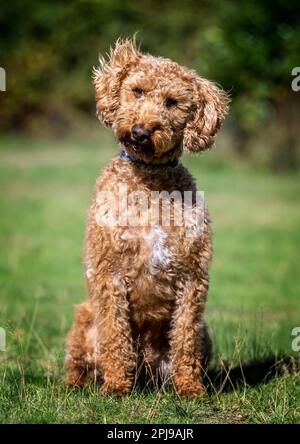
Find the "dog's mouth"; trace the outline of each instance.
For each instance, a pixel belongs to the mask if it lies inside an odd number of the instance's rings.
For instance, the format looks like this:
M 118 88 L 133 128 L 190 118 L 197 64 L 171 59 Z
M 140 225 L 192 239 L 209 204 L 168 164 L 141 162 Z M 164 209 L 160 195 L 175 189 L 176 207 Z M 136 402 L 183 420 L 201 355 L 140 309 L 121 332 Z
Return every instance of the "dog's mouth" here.
M 142 142 L 138 142 L 130 137 L 125 137 L 120 140 L 121 143 L 127 148 L 131 148 L 136 155 L 141 154 L 148 157 L 152 157 L 155 153 L 155 148 L 153 142 L 149 140 Z

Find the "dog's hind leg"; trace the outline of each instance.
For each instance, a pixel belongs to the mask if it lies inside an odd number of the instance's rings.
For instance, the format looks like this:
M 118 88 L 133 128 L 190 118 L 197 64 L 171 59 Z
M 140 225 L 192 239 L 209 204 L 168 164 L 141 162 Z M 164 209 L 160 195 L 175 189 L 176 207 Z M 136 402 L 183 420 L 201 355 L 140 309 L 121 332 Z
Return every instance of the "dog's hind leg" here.
M 65 378 L 65 382 L 69 385 L 82 387 L 93 380 L 96 381 L 98 374 L 98 370 L 95 364 L 96 360 L 97 346 L 97 331 L 94 325 L 91 307 L 89 303 L 85 302 L 76 307 L 75 318 L 72 326 L 67 338 L 65 366 L 67 370 Z
M 204 373 L 206 372 L 212 357 L 212 350 L 213 346 L 211 338 L 210 338 L 207 326 L 204 322 L 200 329 L 198 339 L 199 343 L 199 347 L 201 359 L 201 366 L 202 370 Z

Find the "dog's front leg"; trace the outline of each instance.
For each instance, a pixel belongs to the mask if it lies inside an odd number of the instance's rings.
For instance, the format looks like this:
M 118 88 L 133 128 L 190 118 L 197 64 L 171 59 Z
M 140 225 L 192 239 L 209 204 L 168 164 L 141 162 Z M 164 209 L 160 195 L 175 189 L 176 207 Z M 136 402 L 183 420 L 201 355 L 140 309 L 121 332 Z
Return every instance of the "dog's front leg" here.
M 102 279 L 102 284 L 96 286 L 98 294 L 92 295 L 92 301 L 96 315 L 96 323 L 98 331 L 97 361 L 104 381 L 101 390 L 102 394 L 110 393 L 121 394 L 119 395 L 130 393 L 133 384 L 134 372 L 136 364 L 136 357 L 133 348 L 133 343 L 129 318 L 129 304 L 127 298 L 126 288 L 120 281 L 115 282 L 111 279 Z
M 202 383 L 202 370 L 203 354 L 201 348 L 200 334 L 203 327 L 203 315 L 208 285 L 208 279 L 203 278 L 194 282 L 189 282 L 178 289 L 177 300 L 177 306 L 174 313 L 171 333 L 170 350 L 170 355 L 172 367 L 172 377 L 176 392 L 181 396 L 194 396 L 204 394 L 204 387 Z

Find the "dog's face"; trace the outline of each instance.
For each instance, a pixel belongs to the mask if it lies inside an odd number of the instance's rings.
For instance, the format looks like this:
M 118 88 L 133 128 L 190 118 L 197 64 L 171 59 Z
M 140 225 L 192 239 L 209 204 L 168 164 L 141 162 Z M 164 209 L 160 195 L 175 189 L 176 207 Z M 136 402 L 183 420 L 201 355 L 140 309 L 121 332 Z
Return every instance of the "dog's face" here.
M 167 62 L 158 60 L 148 56 L 132 69 L 120 87 L 120 106 L 113 125 L 118 139 L 126 148 L 129 153 L 140 158 L 159 158 L 172 153 L 181 149 L 184 129 L 191 112 L 193 93 L 192 86 L 173 71 Z
M 170 60 L 143 54 L 137 49 L 132 41 L 127 40 L 123 42 L 117 42 L 115 49 L 111 53 L 109 61 L 100 58 L 100 68 L 94 71 L 94 82 L 96 93 L 98 115 L 104 124 L 112 127 L 118 140 L 133 157 L 142 159 L 149 162 L 162 162 L 180 156 L 183 147 L 194 152 L 202 151 L 212 145 L 217 131 L 226 114 L 229 100 L 223 91 L 210 82 L 200 77 L 193 71 L 180 66 Z

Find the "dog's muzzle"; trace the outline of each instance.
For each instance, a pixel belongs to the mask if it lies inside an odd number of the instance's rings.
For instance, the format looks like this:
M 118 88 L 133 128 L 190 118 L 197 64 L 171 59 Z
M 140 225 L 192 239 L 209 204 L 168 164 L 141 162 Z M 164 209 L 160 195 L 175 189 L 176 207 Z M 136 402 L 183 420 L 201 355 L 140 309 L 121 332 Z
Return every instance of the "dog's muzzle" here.
M 131 134 L 133 138 L 138 144 L 142 145 L 146 145 L 150 143 L 151 143 L 151 132 L 148 128 L 147 130 L 143 125 L 134 125 L 131 130 Z

